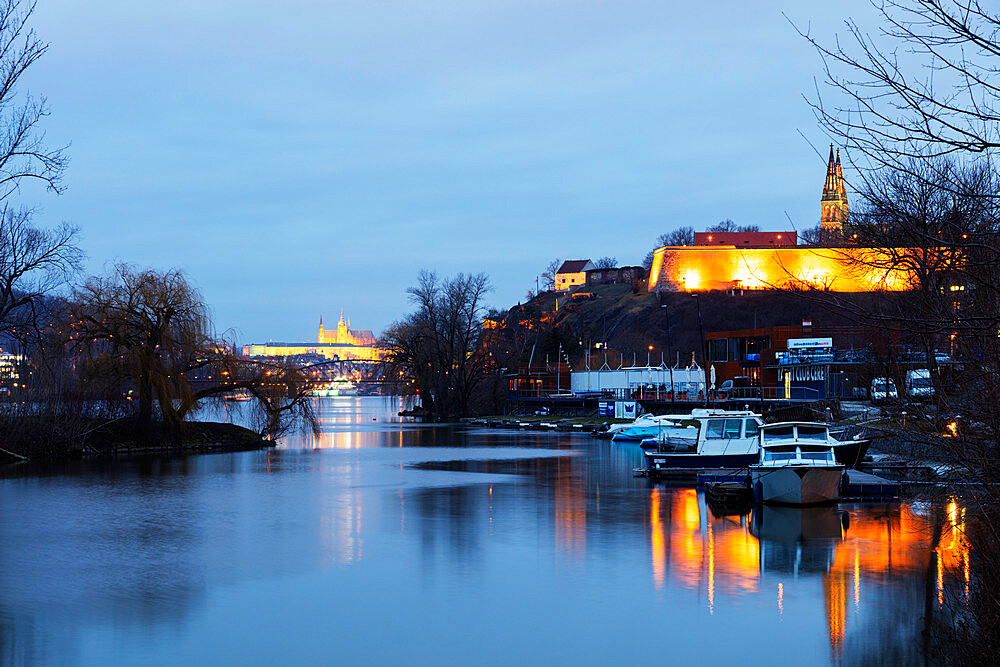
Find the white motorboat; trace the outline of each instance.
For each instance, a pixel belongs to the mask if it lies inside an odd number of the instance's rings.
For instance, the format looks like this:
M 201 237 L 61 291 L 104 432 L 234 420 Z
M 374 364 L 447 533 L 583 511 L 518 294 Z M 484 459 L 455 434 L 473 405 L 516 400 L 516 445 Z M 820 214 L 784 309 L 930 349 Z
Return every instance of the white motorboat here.
M 837 462 L 834 450 L 836 443 L 829 434 L 829 429 L 826 424 L 814 422 L 784 422 L 760 426 L 759 462 L 749 466 L 752 490 L 756 501 L 802 505 L 829 502 L 839 499 L 839 492 L 844 466 Z
M 676 468 L 714 468 L 723 467 L 742 468 L 757 461 L 759 443 L 758 432 L 762 424 L 760 417 L 749 411 L 732 411 L 705 409 L 696 409 L 689 415 L 673 417 L 678 423 L 676 427 L 664 429 L 654 437 L 642 443 L 648 471 L 653 474 Z
M 678 421 L 687 417 L 676 415 L 658 415 L 646 414 L 640 416 L 631 423 L 613 425 L 607 430 L 612 433 L 612 440 L 618 442 L 633 442 L 638 443 L 644 440 L 655 437 L 662 429 L 677 427 Z

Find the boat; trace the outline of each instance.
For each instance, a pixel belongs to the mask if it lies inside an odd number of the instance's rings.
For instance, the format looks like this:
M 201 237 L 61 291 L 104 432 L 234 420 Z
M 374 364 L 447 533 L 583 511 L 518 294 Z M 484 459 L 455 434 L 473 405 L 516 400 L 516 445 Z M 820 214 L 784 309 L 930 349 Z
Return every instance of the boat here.
M 743 481 L 729 481 L 706 483 L 705 488 L 705 499 L 714 516 L 718 518 L 724 516 L 742 516 L 749 512 L 753 504 L 753 494 L 751 488 Z
M 834 449 L 836 441 L 830 437 L 828 424 L 814 422 L 783 422 L 761 426 L 760 430 L 759 461 L 749 466 L 751 486 L 756 502 L 804 505 L 837 501 L 845 466 L 836 460 Z
M 758 460 L 759 430 L 763 423 L 759 416 L 749 411 L 735 411 L 696 409 L 690 414 L 680 418 L 678 427 L 665 429 L 654 438 L 642 443 L 647 471 L 652 474 L 675 468 L 744 468 Z
M 647 414 L 639 417 L 631 423 L 613 425 L 608 429 L 612 434 L 611 439 L 615 442 L 627 442 L 638 443 L 655 437 L 665 428 L 676 428 L 680 420 L 685 419 L 687 416 L 675 415 L 658 415 Z
M 870 440 L 862 437 L 860 432 L 851 438 L 841 439 L 837 438 L 837 433 L 831 430 L 830 433 L 830 438 L 833 444 L 836 460 L 848 468 L 855 468 L 857 464 L 863 461 L 869 449 Z
M 253 396 L 249 392 L 245 391 L 241 391 L 223 395 L 223 399 L 226 401 L 237 402 L 243 402 L 252 400 Z

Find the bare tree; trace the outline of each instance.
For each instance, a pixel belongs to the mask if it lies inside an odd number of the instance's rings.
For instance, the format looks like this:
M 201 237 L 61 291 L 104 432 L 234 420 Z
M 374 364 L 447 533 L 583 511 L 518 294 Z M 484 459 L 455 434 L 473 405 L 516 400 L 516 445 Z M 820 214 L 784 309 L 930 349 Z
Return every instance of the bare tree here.
M 726 219 L 716 224 L 708 227 L 707 227 L 705 232 L 714 233 L 751 232 L 759 232 L 760 230 L 758 225 L 737 225 L 732 219 Z
M 210 324 L 206 307 L 199 294 L 178 270 L 162 272 L 118 263 L 108 275 L 92 277 L 76 290 L 71 307 L 75 321 L 73 345 L 89 361 L 94 373 L 120 378 L 125 386 L 131 386 L 136 393 L 137 415 L 140 423 L 148 425 L 152 421 L 154 400 L 158 403 L 164 419 L 176 424 L 180 422 L 172 401 L 190 399 L 191 387 L 183 373 L 192 358 L 210 346 Z
M 49 49 L 29 25 L 36 3 L 19 0 L 0 0 L 0 203 L 0 333 L 22 337 L 29 333 L 35 321 L 40 298 L 63 284 L 69 275 L 78 269 L 82 254 L 76 246 L 76 229 L 65 224 L 50 231 L 33 226 L 31 209 L 14 206 L 7 200 L 27 182 L 37 182 L 54 192 L 61 192 L 61 179 L 67 163 L 63 148 L 47 149 L 39 124 L 49 112 L 45 100 L 20 92 L 21 76 Z
M 546 266 L 541 275 L 544 290 L 550 291 L 555 289 L 555 276 L 562 263 L 563 262 L 557 257 Z
M 670 232 L 664 233 L 657 237 L 653 248 L 645 256 L 642 264 L 644 268 L 648 269 L 652 266 L 654 251 L 660 247 L 669 246 L 680 246 L 693 245 L 695 232 L 693 227 L 687 226 L 683 226 Z
M 83 254 L 75 244 L 77 229 L 65 224 L 53 230 L 38 229 L 31 224 L 32 211 L 4 206 L 0 211 L 0 333 L 22 340 L 36 329 L 40 301 L 65 284 L 74 272 L 78 271 Z
M 380 346 L 386 350 L 384 364 L 390 377 L 404 376 L 419 390 L 422 407 L 432 419 L 441 419 L 469 414 L 472 396 L 486 377 L 486 371 L 491 365 L 490 352 L 483 344 L 484 331 L 483 318 L 486 313 L 484 299 L 492 287 L 486 274 L 459 274 L 453 278 L 442 280 L 433 272 L 421 271 L 417 285 L 408 290 L 411 300 L 416 306 L 415 312 L 390 326 L 380 341 Z
M 1000 145 L 1000 11 L 977 0 L 894 0 L 872 3 L 882 25 L 874 35 L 849 18 L 846 22 L 848 38 L 826 45 L 807 30 L 798 29 L 822 57 L 827 88 L 817 92 L 810 102 L 822 127 L 844 147 L 854 164 L 864 163 L 873 168 L 909 169 L 911 158 L 988 154 Z
M 606 256 L 598 259 L 595 263 L 596 268 L 601 269 L 609 269 L 616 268 L 618 264 L 616 257 Z
M 3 130 L 0 134 L 0 200 L 6 199 L 26 181 L 39 181 L 52 191 L 60 192 L 61 178 L 67 162 L 63 149 L 47 149 L 44 144 L 44 135 L 37 126 L 48 113 L 46 100 L 19 93 L 20 79 L 27 69 L 46 53 L 49 45 L 41 41 L 28 23 L 37 3 L 18 0 L 0 0 L 0 126 Z

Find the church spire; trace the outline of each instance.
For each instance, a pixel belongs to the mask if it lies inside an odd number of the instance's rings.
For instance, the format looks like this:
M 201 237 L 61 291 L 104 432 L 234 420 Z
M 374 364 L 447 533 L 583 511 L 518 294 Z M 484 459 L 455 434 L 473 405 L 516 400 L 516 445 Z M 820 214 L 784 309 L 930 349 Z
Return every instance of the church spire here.
M 846 220 L 848 213 L 846 191 L 844 184 L 839 149 L 835 152 L 831 143 L 829 155 L 827 172 L 821 202 L 821 225 L 823 236 L 830 240 L 835 240 L 842 234 L 843 224 Z

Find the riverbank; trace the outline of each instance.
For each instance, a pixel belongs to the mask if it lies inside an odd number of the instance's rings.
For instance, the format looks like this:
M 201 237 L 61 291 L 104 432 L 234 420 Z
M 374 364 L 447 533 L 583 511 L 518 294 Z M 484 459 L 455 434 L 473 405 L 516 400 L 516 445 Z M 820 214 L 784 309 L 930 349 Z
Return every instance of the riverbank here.
M 141 426 L 131 419 L 95 424 L 75 424 L 73 430 L 67 429 L 64 437 L 58 437 L 57 427 L 36 418 L 23 418 L 6 422 L 0 430 L 0 465 L 29 461 L 52 461 L 88 458 L 112 458 L 137 455 L 249 451 L 271 447 L 275 444 L 251 430 L 234 424 L 219 422 L 187 422 L 179 430 L 161 422 Z

